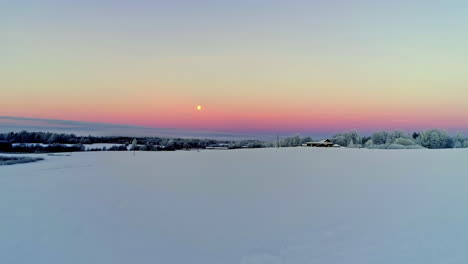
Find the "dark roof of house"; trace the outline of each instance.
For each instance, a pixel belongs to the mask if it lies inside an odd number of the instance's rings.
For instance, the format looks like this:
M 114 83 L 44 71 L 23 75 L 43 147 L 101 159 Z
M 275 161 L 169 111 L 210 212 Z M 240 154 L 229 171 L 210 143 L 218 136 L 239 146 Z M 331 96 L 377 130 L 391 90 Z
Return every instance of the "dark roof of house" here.
M 326 140 L 321 140 L 317 142 L 306 142 L 309 144 L 327 144 L 332 143 L 332 141 L 328 139 L 324 139 Z

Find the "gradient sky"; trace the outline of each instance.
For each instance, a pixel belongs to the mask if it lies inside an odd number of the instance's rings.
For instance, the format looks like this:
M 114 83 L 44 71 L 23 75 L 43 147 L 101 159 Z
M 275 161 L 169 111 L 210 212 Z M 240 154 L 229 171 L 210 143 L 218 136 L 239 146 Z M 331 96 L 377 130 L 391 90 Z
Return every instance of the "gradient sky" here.
M 417 130 L 436 127 L 453 131 L 468 131 L 468 1 L 372 1 L 368 0 L 290 1 L 108 1 L 73 0 L 63 1 L 0 1 L 0 116 L 14 116 L 114 123 L 160 127 L 249 132 L 270 131 L 297 132 L 338 131 L 356 129 L 364 132 L 385 129 Z M 196 111 L 196 105 L 203 105 L 203 111 Z

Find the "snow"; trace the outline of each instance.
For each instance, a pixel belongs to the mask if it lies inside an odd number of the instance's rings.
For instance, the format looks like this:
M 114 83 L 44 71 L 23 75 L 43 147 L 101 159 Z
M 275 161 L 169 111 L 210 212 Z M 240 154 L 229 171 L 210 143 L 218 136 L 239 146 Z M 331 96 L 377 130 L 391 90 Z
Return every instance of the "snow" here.
M 135 158 L 131 152 L 94 152 L 74 153 L 70 156 L 26 155 L 46 158 L 40 162 L 0 167 L 0 263 L 139 263 L 268 264 L 278 263 L 305 264 L 348 264 L 352 263 L 407 264 L 465 263 L 468 258 L 468 229 L 467 190 L 468 182 L 466 162 L 468 150 L 377 150 L 355 149 L 284 148 L 278 149 L 157 152 L 137 152 Z

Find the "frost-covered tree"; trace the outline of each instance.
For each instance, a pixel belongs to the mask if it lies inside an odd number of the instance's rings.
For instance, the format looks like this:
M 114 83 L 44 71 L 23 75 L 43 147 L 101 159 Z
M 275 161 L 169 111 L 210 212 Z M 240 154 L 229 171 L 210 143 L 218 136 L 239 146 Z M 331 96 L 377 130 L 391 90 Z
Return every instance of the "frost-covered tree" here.
M 135 139 L 137 138 L 133 139 L 131 148 L 133 151 L 134 156 L 135 154 L 135 152 L 138 146 L 137 139 Z
M 375 145 L 379 145 L 386 144 L 388 135 L 388 132 L 384 131 L 378 131 L 380 132 L 375 132 L 371 137 L 371 139 Z
M 348 142 L 346 137 L 343 135 L 335 135 L 332 139 L 333 143 L 336 144 L 337 144 L 344 147 L 348 146 L 349 142 Z
M 373 148 L 374 146 L 373 140 L 372 139 L 368 140 L 366 143 L 365 141 L 364 147 L 367 148 Z
M 453 138 L 453 148 L 464 148 L 465 146 L 466 139 L 463 134 L 459 133 L 457 133 Z
M 388 133 L 386 141 L 386 144 L 391 144 L 395 143 L 395 140 L 399 138 L 405 139 L 409 139 L 412 137 L 407 133 L 403 131 L 397 130 L 395 131 L 391 131 L 393 132 Z
M 301 144 L 301 137 L 298 135 L 294 135 L 296 136 L 288 137 L 286 138 L 281 141 L 281 146 L 284 147 L 291 147 L 300 146 Z
M 59 134 L 52 134 L 49 138 L 47 143 L 50 144 L 55 143 L 57 141 L 58 135 Z
M 368 137 L 364 136 L 363 138 L 362 136 L 361 143 L 363 145 L 365 145 L 370 139 L 371 141 L 371 137 Z
M 301 144 L 303 144 L 307 142 L 311 142 L 314 140 L 309 136 L 307 137 L 305 137 L 301 139 Z
M 420 134 L 417 139 L 417 141 L 421 146 L 432 149 L 445 148 L 452 148 L 453 146 L 453 141 L 447 133 L 446 131 L 435 129 L 431 129 L 433 130 L 428 130 L 420 133 Z
M 353 145 L 358 145 L 358 146 L 362 144 L 362 138 L 357 131 L 350 131 L 352 132 L 342 133 L 336 134 L 332 139 L 333 143 L 338 144 L 338 145 L 347 147 L 352 141 Z

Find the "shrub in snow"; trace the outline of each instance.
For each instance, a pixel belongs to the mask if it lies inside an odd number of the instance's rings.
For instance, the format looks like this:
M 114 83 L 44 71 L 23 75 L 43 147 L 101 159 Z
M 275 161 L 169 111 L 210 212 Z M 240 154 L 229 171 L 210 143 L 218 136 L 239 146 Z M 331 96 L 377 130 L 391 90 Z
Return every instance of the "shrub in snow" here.
M 141 151 L 147 151 L 148 149 L 149 148 L 145 145 L 138 147 L 138 150 Z
M 397 144 L 391 144 L 387 146 L 387 149 L 404 149 L 405 147 L 405 146 Z
M 408 137 L 409 138 L 400 138 L 402 137 L 395 139 L 393 142 L 393 144 L 396 144 L 400 145 L 407 146 L 417 145 L 413 140 Z
M 366 148 L 373 148 L 374 144 L 372 139 L 371 139 L 367 141 L 364 146 Z
M 389 145 L 387 144 L 380 144 L 376 145 L 378 144 L 375 144 L 371 145 L 367 148 L 374 149 L 387 149 Z
M 387 145 L 386 149 L 421 149 L 422 147 L 418 145 L 404 145 L 393 143 L 394 144 Z
M 365 146 L 367 142 L 371 140 L 371 137 L 362 137 L 361 140 L 361 145 L 364 146 Z

